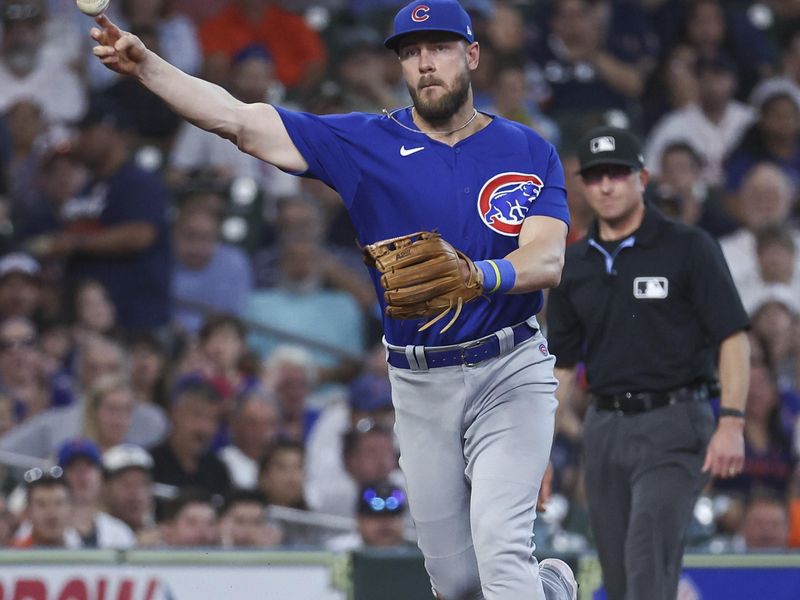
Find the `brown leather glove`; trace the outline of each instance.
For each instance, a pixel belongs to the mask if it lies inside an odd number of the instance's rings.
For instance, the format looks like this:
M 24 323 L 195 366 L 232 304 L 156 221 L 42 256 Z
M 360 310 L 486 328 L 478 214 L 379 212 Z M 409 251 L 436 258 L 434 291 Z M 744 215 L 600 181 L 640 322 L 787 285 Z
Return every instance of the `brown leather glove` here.
M 367 265 L 374 267 L 381 273 L 381 282 L 385 290 L 386 316 L 397 319 L 413 319 L 427 317 L 431 319 L 420 327 L 419 331 L 425 330 L 443 318 L 454 308 L 456 312 L 440 332 L 448 330 L 459 316 L 464 304 L 482 295 L 483 291 L 479 278 L 479 272 L 473 261 L 456 249 L 435 232 L 423 231 L 377 242 L 362 248 Z M 462 271 L 461 260 L 466 264 L 468 273 L 466 279 Z

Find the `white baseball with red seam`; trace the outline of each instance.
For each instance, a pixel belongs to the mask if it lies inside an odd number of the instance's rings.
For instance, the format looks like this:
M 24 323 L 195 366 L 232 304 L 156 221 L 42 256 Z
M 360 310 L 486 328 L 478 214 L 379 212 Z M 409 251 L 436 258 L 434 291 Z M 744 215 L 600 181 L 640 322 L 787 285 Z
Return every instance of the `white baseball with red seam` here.
M 76 4 L 80 11 L 89 16 L 95 17 L 103 13 L 107 8 L 109 4 L 109 0 L 76 0 Z

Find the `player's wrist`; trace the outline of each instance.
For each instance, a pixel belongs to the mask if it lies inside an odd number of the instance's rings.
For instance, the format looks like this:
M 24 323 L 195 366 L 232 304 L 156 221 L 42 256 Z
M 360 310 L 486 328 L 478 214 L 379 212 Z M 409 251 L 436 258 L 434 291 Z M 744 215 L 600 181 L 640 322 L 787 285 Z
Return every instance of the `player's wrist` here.
M 491 259 L 487 260 L 474 261 L 476 266 L 482 274 L 481 284 L 485 292 L 490 294 L 497 293 L 505 293 L 509 291 L 513 288 L 516 278 L 516 272 L 511 262 L 505 259 Z

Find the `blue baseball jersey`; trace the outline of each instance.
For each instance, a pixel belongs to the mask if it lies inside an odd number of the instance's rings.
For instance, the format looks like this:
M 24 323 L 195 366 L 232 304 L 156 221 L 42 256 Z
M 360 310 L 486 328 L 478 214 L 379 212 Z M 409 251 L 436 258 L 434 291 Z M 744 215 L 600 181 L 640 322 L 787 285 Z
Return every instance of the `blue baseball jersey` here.
M 529 128 L 494 115 L 489 125 L 451 147 L 414 131 L 408 131 L 386 116 L 360 113 L 320 116 L 277 108 L 292 141 L 310 166 L 302 175 L 318 178 L 337 191 L 343 199 L 362 245 L 423 230 L 437 230 L 450 244 L 474 260 L 503 258 L 518 247 L 518 234 L 526 216 L 543 215 L 569 223 L 563 168 L 554 147 Z M 423 332 L 416 331 L 424 320 L 397 320 L 384 316 L 384 333 L 389 344 L 440 346 L 470 341 L 523 321 L 540 310 L 543 302 L 542 291 L 523 294 L 497 294 L 465 304 L 460 318 L 442 335 L 437 324 Z M 394 113 L 399 121 L 416 130 L 409 108 Z M 386 307 L 377 271 L 369 269 L 382 308 Z

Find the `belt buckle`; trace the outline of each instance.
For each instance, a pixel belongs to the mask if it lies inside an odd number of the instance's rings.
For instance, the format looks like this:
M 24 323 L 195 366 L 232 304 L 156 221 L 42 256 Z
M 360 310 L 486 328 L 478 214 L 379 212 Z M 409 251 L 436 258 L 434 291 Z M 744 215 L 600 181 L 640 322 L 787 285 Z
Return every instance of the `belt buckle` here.
M 476 366 L 482 361 L 472 362 L 468 361 L 465 354 L 465 351 L 481 346 L 487 340 L 472 340 L 472 341 L 461 344 L 459 346 L 460 355 L 462 364 L 468 367 L 472 367 Z

